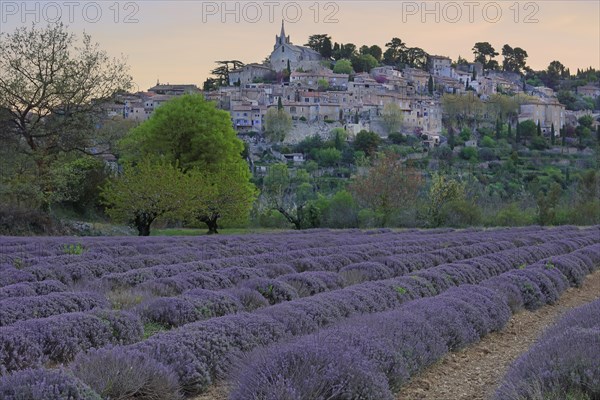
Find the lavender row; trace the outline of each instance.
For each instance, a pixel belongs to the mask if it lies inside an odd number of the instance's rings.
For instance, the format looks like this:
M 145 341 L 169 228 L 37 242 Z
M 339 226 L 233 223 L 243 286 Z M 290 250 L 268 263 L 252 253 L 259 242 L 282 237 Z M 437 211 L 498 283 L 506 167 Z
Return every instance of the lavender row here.
M 400 242 L 397 247 L 395 242 L 383 241 L 379 243 L 341 246 L 333 249 L 334 254 L 320 255 L 310 255 L 308 251 L 294 251 L 264 254 L 258 256 L 238 257 L 211 260 L 202 262 L 191 262 L 184 265 L 162 265 L 140 269 L 134 269 L 121 273 L 106 274 L 104 279 L 111 287 L 127 285 L 132 286 L 154 279 L 174 277 L 180 273 L 187 274 L 191 271 L 197 272 L 235 268 L 256 268 L 273 278 L 272 268 L 286 269 L 285 273 L 323 270 L 336 271 L 349 264 L 387 256 L 399 258 L 422 253 L 425 246 L 434 256 L 447 257 L 456 249 L 469 244 L 473 245 L 482 244 L 486 242 L 496 243 L 509 240 L 515 243 L 519 246 L 528 245 L 561 238 L 565 235 L 563 231 L 540 231 L 524 237 L 514 233 L 494 231 L 490 233 L 483 233 L 475 237 L 467 233 L 450 238 L 440 238 L 430 239 L 424 244 L 422 239 L 419 245 L 413 246 Z M 576 235 L 582 233 L 578 231 L 572 232 Z M 288 267 L 292 267 L 295 271 L 290 271 Z
M 51 293 L 64 292 L 68 290 L 67 286 L 61 282 L 54 280 L 44 280 L 46 281 L 26 282 L 18 283 L 2 287 L 0 287 L 0 300 L 17 297 L 28 297 L 33 296 L 46 295 Z
M 296 249 L 301 249 L 305 251 L 351 243 L 361 244 L 380 241 L 379 238 L 393 235 L 402 239 L 432 236 L 419 232 L 392 233 L 386 232 L 376 236 L 371 236 L 355 231 L 345 231 L 353 236 L 337 239 L 329 232 L 324 230 L 311 231 L 310 235 L 295 233 L 235 236 L 230 236 L 223 238 L 197 237 L 175 238 L 85 238 L 75 241 L 71 238 L 2 238 L 0 242 L 0 262 L 10 262 L 16 261 L 27 266 L 35 265 L 43 260 L 55 264 L 66 265 L 81 259 L 86 261 L 109 257 L 118 258 L 136 258 L 149 261 L 159 255 L 179 254 L 180 260 L 189 259 L 193 260 L 257 254 L 268 252 L 278 252 Z M 70 246 L 78 246 L 82 252 L 75 257 L 68 251 Z M 294 240 L 297 244 L 289 246 L 290 240 Z M 329 240 L 323 241 L 322 236 L 327 236 Z
M 71 374 L 63 370 L 57 369 L 50 370 L 46 369 L 28 369 L 8 376 L 0 377 L 0 398 L 7 400 L 32 400 L 36 399 L 51 400 L 102 400 L 101 396 L 85 384 Z
M 227 269 L 220 271 L 222 276 L 229 277 L 232 284 L 223 286 L 221 279 L 217 284 L 211 276 L 213 272 L 182 274 L 179 279 L 175 277 L 149 282 L 142 286 L 156 294 L 165 295 L 181 292 L 192 287 L 211 290 L 193 290 L 176 297 L 162 297 L 145 302 L 137 309 L 147 322 L 155 322 L 167 327 L 177 327 L 193 322 L 242 311 L 251 311 L 269 304 L 275 304 L 338 289 L 366 281 L 387 279 L 406 274 L 418 269 L 431 267 L 446 261 L 454 261 L 463 257 L 478 256 L 515 247 L 509 242 L 498 243 L 484 243 L 398 258 L 390 256 L 382 258 L 380 262 L 361 262 L 338 267 L 340 272 L 312 271 L 282 275 L 277 278 L 265 278 L 262 270 L 253 268 L 241 269 Z M 238 286 L 226 293 L 218 293 L 213 289 L 222 289 L 233 285 Z M 278 273 L 284 268 L 277 268 Z M 267 301 L 262 301 L 261 296 Z
M 242 313 L 190 324 L 168 332 L 158 334 L 134 346 L 173 368 L 185 390 L 189 392 L 202 391 L 217 377 L 224 373 L 233 354 L 244 352 L 294 336 L 316 332 L 319 328 L 336 323 L 355 315 L 379 312 L 394 309 L 409 300 L 436 295 L 446 288 L 468 283 L 477 283 L 528 262 L 534 262 L 552 256 L 558 255 L 598 241 L 597 234 L 571 241 L 551 242 L 542 245 L 516 249 L 513 253 L 504 255 L 510 262 L 497 266 L 495 260 L 489 256 L 485 264 L 482 259 L 477 263 L 452 266 L 451 264 L 442 267 L 436 276 L 408 276 L 377 282 L 368 282 L 332 292 L 328 292 L 262 309 L 252 314 Z
M 80 292 L 65 292 L 61 293 L 52 293 L 47 295 L 30 297 L 15 298 L 11 298 L 0 301 L 0 327 L 9 325 L 19 321 L 37 318 L 42 318 L 65 313 L 87 311 L 96 308 L 108 308 L 108 302 L 103 296 L 96 293 Z
M 448 235 L 418 235 L 419 239 L 406 241 L 404 235 L 396 234 L 381 235 L 378 242 L 361 242 L 351 236 L 349 231 L 342 234 L 344 241 L 335 246 L 341 240 L 330 233 L 325 232 L 323 238 L 316 234 L 319 244 L 331 243 L 327 246 L 296 250 L 279 246 L 265 247 L 265 252 L 253 251 L 252 246 L 238 243 L 239 250 L 244 256 L 221 258 L 219 254 L 207 256 L 204 252 L 181 246 L 169 249 L 170 253 L 132 256 L 126 256 L 127 252 L 112 251 L 98 252 L 108 250 L 103 248 L 87 251 L 80 255 L 63 255 L 43 258 L 34 265 L 25 267 L 35 280 L 56 279 L 69 283 L 90 279 L 112 273 L 121 273 L 134 269 L 140 269 L 160 265 L 172 265 L 202 261 L 207 268 L 214 269 L 231 266 L 255 266 L 261 264 L 293 260 L 306 255 L 317 257 L 334 254 L 340 251 L 347 253 L 354 247 L 355 252 L 365 252 L 390 248 L 392 252 L 409 253 L 419 252 L 423 246 L 430 248 L 452 245 L 458 245 L 463 241 L 477 242 L 483 238 L 473 236 L 469 238 L 470 233 L 454 233 L 455 238 Z M 509 236 L 513 238 L 516 233 L 508 233 L 508 231 L 495 231 L 480 234 L 489 238 L 502 239 Z M 364 235 L 358 235 L 358 240 L 364 240 Z M 27 264 L 31 262 L 19 261 Z M 290 247 L 288 242 L 285 246 Z
M 440 295 L 409 302 L 399 310 L 355 318 L 337 326 L 308 335 L 287 343 L 258 350 L 248 356 L 235 373 L 235 387 L 230 398 L 234 400 L 251 398 L 272 399 L 336 398 L 393 399 L 392 393 L 400 388 L 408 379 L 439 359 L 447 352 L 459 349 L 477 341 L 489 332 L 501 329 L 512 315 L 509 303 L 516 291 L 521 293 L 521 307 L 534 308 L 547 303 L 553 303 L 569 285 L 569 279 L 560 272 L 582 268 L 585 274 L 600 266 L 600 245 L 563 256 L 557 268 L 549 258 L 545 264 L 534 264 L 523 270 L 510 271 L 483 282 L 481 286 L 464 285 L 449 289 Z M 540 385 L 522 384 L 540 373 L 553 396 L 543 398 L 566 398 L 564 390 L 575 386 L 571 371 L 585 371 L 576 389 L 586 388 L 586 394 L 598 395 L 600 386 L 596 354 L 586 357 L 577 365 L 573 365 L 583 348 L 579 346 L 577 354 L 562 355 L 561 361 L 570 360 L 557 371 L 556 343 L 552 342 L 544 350 L 552 350 L 550 361 L 535 351 L 535 356 L 528 356 L 543 365 L 532 372 L 528 360 L 523 362 L 512 375 L 521 375 L 521 392 L 508 382 L 497 399 L 513 399 L 538 398 L 530 391 L 526 397 L 524 387 L 530 390 Z M 585 321 L 582 327 L 600 327 L 600 302 L 595 308 L 595 322 L 591 322 L 579 314 L 562 323 L 554 332 L 580 321 Z M 598 344 L 599 331 L 595 330 L 596 340 L 587 332 L 580 335 L 586 345 Z M 557 396 L 556 389 L 563 389 L 562 396 Z M 536 297 L 534 302 L 528 304 L 529 297 Z M 555 382 L 557 374 L 563 381 Z M 508 388 L 514 391 L 507 397 Z M 519 379 L 507 379 L 512 383 Z
M 548 329 L 532 348 L 512 364 L 495 396 L 496 400 L 541 398 L 548 399 L 596 399 L 600 397 L 600 299 L 570 311 L 554 325 Z
M 339 398 L 374 400 L 394 400 L 392 392 L 402 386 L 408 379 L 436 361 L 449 351 L 467 346 L 488 333 L 502 328 L 510 318 L 510 310 L 502 298 L 489 289 L 468 285 L 457 288 L 453 288 L 438 296 L 416 300 L 406 304 L 400 309 L 352 319 L 336 326 L 285 344 L 260 349 L 250 354 L 234 374 L 235 386 L 230 396 L 231 400 L 262 399 L 288 399 L 293 400 Z
M 95 310 L 85 313 L 68 313 L 50 317 L 22 321 L 9 326 L 0 328 L 0 375 L 13 371 L 29 368 L 39 367 L 47 363 L 53 364 L 70 362 L 79 352 L 98 347 L 102 347 L 111 344 L 130 344 L 141 340 L 143 335 L 143 327 L 140 318 L 131 313 L 102 310 Z
M 176 249 L 172 249 L 174 253 L 151 257 L 137 257 L 114 259 L 108 257 L 95 259 L 91 261 L 81 261 L 65 265 L 49 259 L 25 270 L 39 280 L 56 279 L 68 284 L 104 277 L 108 283 L 120 285 L 129 281 L 139 283 L 145 280 L 149 273 L 143 270 L 155 267 L 169 271 L 187 272 L 191 270 L 202 271 L 214 270 L 232 267 L 255 267 L 261 265 L 282 262 L 286 262 L 310 255 L 311 250 L 296 250 L 280 251 L 251 255 L 231 257 L 206 259 L 193 256 L 183 257 Z M 393 247 L 394 243 L 382 243 L 347 245 L 347 250 L 351 250 L 355 253 L 363 252 L 368 256 L 377 255 L 376 251 L 383 251 L 379 248 L 386 245 Z M 401 251 L 419 252 L 422 247 L 416 246 L 401 247 Z M 332 253 L 341 250 L 332 248 L 327 253 Z M 317 250 L 314 254 L 322 254 L 323 250 Z M 251 249 L 247 248 L 248 253 L 251 253 Z M 324 262 L 328 261 L 325 257 Z

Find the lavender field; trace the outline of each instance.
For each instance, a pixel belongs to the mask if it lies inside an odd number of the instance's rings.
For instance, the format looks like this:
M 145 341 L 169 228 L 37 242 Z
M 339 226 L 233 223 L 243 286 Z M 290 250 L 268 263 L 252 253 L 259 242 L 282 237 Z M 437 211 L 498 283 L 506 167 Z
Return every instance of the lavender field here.
M 587 275 L 600 267 L 600 226 L 581 228 L 564 226 L 556 228 L 529 227 L 491 230 L 369 231 L 337 231 L 319 230 L 271 234 L 212 237 L 0 238 L 0 399 L 176 399 L 206 392 L 214 385 L 228 385 L 231 400 L 261 399 L 390 399 L 409 379 L 451 351 L 471 345 L 490 332 L 501 330 L 513 314 L 523 309 L 532 310 L 556 302 L 567 288 L 581 285 Z M 572 390 L 598 399 L 598 386 L 582 384 Z M 573 368 L 567 374 L 589 374 L 590 369 Z

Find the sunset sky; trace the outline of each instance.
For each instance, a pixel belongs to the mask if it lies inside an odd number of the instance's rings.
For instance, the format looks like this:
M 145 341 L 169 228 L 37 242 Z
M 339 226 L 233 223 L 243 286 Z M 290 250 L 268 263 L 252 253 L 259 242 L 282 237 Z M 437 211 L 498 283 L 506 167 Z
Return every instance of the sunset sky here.
M 24 24 L 30 25 L 36 17 L 42 22 L 56 19 L 59 13 L 73 32 L 80 34 L 85 30 L 112 55 L 124 54 L 128 60 L 134 80 L 140 90 L 146 90 L 160 79 L 161 83 L 194 83 L 200 85 L 207 78 L 215 60 L 237 59 L 246 63 L 260 62 L 272 51 L 276 35 L 280 30 L 282 18 L 286 20 L 286 31 L 294 44 L 303 45 L 310 34 L 325 33 L 331 35 L 334 42 L 384 46 L 392 37 L 399 37 L 411 47 L 420 47 L 431 54 L 446 55 L 455 60 L 459 55 L 471 60 L 473 43 L 488 40 L 499 52 L 504 44 L 525 49 L 529 54 L 528 65 L 535 69 L 543 69 L 553 60 L 559 60 L 573 71 L 590 66 L 600 69 L 600 1 L 558 1 L 548 0 L 532 2 L 498 1 L 417 2 L 407 1 L 306 1 L 288 2 L 264 1 L 249 2 L 155 1 L 120 2 L 110 1 L 55 2 L 41 1 L 12 1 L 0 0 L 0 31 L 9 32 Z

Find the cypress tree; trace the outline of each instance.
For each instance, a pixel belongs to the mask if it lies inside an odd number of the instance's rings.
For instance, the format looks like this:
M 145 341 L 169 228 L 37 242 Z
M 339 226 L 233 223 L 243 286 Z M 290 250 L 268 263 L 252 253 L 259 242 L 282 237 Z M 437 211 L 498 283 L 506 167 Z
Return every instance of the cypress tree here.
M 509 121 L 508 126 L 508 139 L 512 141 L 513 140 L 512 133 L 512 126 Z
M 499 140 L 501 135 L 501 122 L 499 118 L 497 118 L 496 123 L 496 140 Z
M 428 90 L 430 95 L 433 95 L 434 89 L 434 85 L 432 76 L 430 75 L 428 83 Z
M 538 137 L 542 135 L 541 124 L 540 125 L 540 120 L 538 120 L 537 125 L 537 135 Z
M 454 149 L 455 143 L 455 137 L 454 128 L 451 126 L 449 129 L 448 134 L 449 132 L 448 144 L 451 149 Z
M 551 144 L 554 145 L 555 143 L 555 128 L 553 123 L 552 122 L 551 129 Z
M 515 141 L 517 144 L 519 143 L 521 139 L 520 134 L 520 125 L 521 124 L 517 123 L 516 130 L 516 136 Z
M 278 100 L 278 111 L 279 111 L 283 110 L 283 106 L 281 97 L 279 97 Z

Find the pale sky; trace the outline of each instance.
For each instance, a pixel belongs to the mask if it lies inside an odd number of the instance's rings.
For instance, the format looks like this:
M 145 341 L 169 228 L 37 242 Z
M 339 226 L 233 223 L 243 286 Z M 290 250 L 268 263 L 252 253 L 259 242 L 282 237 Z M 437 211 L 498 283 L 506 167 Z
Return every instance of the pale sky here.
M 430 54 L 445 55 L 455 59 L 460 55 L 471 61 L 473 57 L 471 49 L 476 41 L 489 41 L 499 53 L 504 43 L 528 51 L 528 65 L 535 69 L 544 69 L 552 60 L 559 60 L 574 72 L 577 68 L 600 67 L 600 1 L 546 0 L 533 2 L 499 1 L 337 1 L 170 1 L 22 1 L 0 0 L 0 31 L 9 32 L 24 24 L 30 25 L 36 17 L 40 22 L 56 20 L 59 15 L 74 33 L 80 34 L 85 30 L 112 56 L 125 55 L 138 90 L 146 90 L 160 79 L 161 83 L 194 83 L 200 86 L 209 75 L 215 60 L 237 59 L 245 63 L 260 62 L 272 51 L 276 35 L 280 30 L 282 18 L 286 20 L 286 31 L 294 44 L 303 45 L 311 34 L 328 33 L 334 42 L 374 45 L 382 47 L 393 37 L 400 37 L 409 47 L 421 47 Z

